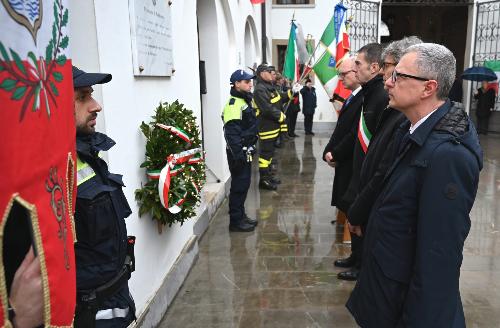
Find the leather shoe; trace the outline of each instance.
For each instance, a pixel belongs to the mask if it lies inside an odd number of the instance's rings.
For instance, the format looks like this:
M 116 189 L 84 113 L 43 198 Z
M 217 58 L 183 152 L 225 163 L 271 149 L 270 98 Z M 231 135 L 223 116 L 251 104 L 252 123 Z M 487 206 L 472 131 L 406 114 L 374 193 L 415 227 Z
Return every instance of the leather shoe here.
M 261 179 L 259 183 L 259 187 L 260 189 L 271 190 L 277 190 L 277 186 L 270 181 L 271 180 L 265 179 Z
M 229 225 L 229 230 L 233 232 L 249 232 L 254 231 L 255 227 L 255 226 L 243 220 L 239 224 Z
M 275 176 L 271 176 L 270 179 L 271 182 L 276 185 L 281 184 L 281 180 L 277 177 Z
M 351 281 L 355 281 L 358 279 L 359 271 L 360 270 L 354 269 L 352 270 L 346 271 L 338 273 L 337 277 L 341 280 Z
M 258 220 L 254 219 L 253 219 L 249 217 L 245 214 L 245 222 L 251 225 L 256 226 L 258 225 Z
M 337 267 L 348 268 L 354 266 L 356 261 L 355 260 L 352 256 L 347 257 L 349 258 L 335 260 L 333 264 Z

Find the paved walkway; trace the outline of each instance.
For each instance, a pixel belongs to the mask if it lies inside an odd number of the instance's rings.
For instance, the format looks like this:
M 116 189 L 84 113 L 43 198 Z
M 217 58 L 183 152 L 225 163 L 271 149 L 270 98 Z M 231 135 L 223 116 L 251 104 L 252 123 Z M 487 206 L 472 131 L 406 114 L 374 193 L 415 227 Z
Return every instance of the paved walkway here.
M 218 327 L 277 327 L 297 328 L 314 327 L 357 327 L 344 305 L 355 283 L 337 280 L 336 275 L 341 270 L 333 266 L 334 259 L 349 255 L 349 246 L 341 243 L 342 230 L 329 223 L 336 213 L 330 205 L 333 171 L 320 158 L 330 135 L 322 134 L 313 137 L 300 135 L 279 151 L 282 184 L 277 192 L 261 191 L 257 188 L 258 176 L 256 167 L 246 206 L 248 215 L 259 219 L 259 226 L 254 233 L 228 233 L 227 201 L 223 204 L 201 241 L 199 258 L 159 327 Z M 499 204 L 497 195 L 500 191 L 500 137 L 488 137 L 482 140 L 486 156 L 476 203 L 471 214 L 472 226 L 465 248 L 461 282 L 461 290 L 468 327 L 500 327 L 500 261 Z

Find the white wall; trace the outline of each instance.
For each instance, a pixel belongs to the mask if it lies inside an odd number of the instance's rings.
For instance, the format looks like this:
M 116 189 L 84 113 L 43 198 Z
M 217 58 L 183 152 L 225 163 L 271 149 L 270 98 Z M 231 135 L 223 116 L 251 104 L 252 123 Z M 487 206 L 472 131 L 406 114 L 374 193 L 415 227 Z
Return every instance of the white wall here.
M 143 311 L 157 290 L 187 242 L 193 236 L 193 220 L 186 221 L 183 226 L 175 225 L 170 228 L 165 227 L 162 234 L 158 233 L 156 224 L 147 216 L 139 218 L 134 192 L 146 180 L 144 170 L 138 167 L 144 159 L 145 139 L 138 128 L 143 120 L 148 122 L 158 102 L 178 100 L 193 111 L 201 123 L 201 105 L 199 91 L 197 13 L 199 8 L 200 31 L 203 36 L 200 41 L 201 55 L 213 65 L 206 68 L 211 72 L 206 76 L 210 96 L 209 101 L 203 103 L 205 143 L 211 168 L 224 183 L 229 177 L 225 155 L 225 147 L 220 116 L 222 107 L 228 97 L 230 73 L 239 67 L 244 67 L 245 58 L 258 62 L 259 48 L 253 49 L 245 45 L 244 34 L 248 15 L 252 16 L 255 22 L 260 22 L 260 6 L 252 6 L 249 1 L 199 0 L 173 1 L 172 8 L 173 50 L 175 74 L 171 77 L 133 77 L 128 1 L 112 0 L 87 0 L 72 2 L 71 31 L 70 35 L 73 63 L 86 71 L 98 71 L 112 73 L 113 80 L 101 88 L 96 86 L 97 99 L 101 101 L 104 109 L 99 116 L 98 129 L 113 138 L 118 143 L 108 153 L 110 171 L 124 175 L 125 193 L 134 213 L 126 220 L 129 234 L 137 236 L 136 253 L 136 270 L 130 282 L 131 290 L 136 302 L 138 316 Z M 246 58 L 245 49 L 252 50 L 252 55 Z M 255 27 L 259 34 L 261 28 Z
M 295 12 L 296 23 L 301 24 L 304 35 L 311 34 L 317 45 L 324 30 L 332 16 L 337 2 L 333 1 L 322 1 L 316 0 L 314 6 L 273 6 L 271 14 L 272 20 L 272 39 L 288 39 L 290 28 L 290 20 Z M 315 82 L 318 106 L 314 118 L 314 122 L 333 122 L 337 120 L 337 116 L 320 81 L 316 77 Z M 299 119 L 304 118 L 300 114 Z

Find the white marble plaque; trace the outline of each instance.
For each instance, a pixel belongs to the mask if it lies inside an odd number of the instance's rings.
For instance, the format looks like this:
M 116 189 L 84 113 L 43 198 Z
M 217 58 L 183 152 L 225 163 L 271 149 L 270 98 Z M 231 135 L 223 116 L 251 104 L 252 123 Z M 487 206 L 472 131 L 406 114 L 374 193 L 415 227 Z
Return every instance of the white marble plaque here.
M 134 70 L 134 75 L 139 76 L 171 76 L 173 67 L 173 55 L 171 19 L 171 9 L 167 0 L 129 0 L 129 6 L 131 29 L 132 51 Z

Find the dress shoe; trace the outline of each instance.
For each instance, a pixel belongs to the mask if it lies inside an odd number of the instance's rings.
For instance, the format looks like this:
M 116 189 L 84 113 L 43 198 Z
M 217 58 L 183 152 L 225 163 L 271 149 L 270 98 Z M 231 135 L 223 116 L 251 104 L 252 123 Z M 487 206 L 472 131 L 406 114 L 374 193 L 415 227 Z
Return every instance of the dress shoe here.
M 258 220 L 254 219 L 253 219 L 249 217 L 245 214 L 245 222 L 251 225 L 256 226 L 258 225 Z
M 275 176 L 271 176 L 270 179 L 271 182 L 276 185 L 281 184 L 281 180 L 277 177 Z
M 274 185 L 270 179 L 261 179 L 259 182 L 259 187 L 260 189 L 271 190 L 277 190 L 277 186 L 275 184 Z
M 243 219 L 240 223 L 232 225 L 230 223 L 229 228 L 229 230 L 233 232 L 249 232 L 254 231 L 255 227 L 255 226 L 249 223 L 244 220 Z
M 335 260 L 333 264 L 337 267 L 348 268 L 354 266 L 356 261 L 355 260 L 353 256 L 349 256 L 348 258 Z
M 346 271 L 338 273 L 337 277 L 341 280 L 351 281 L 355 281 L 358 279 L 359 271 L 360 270 L 354 269 L 352 270 Z

